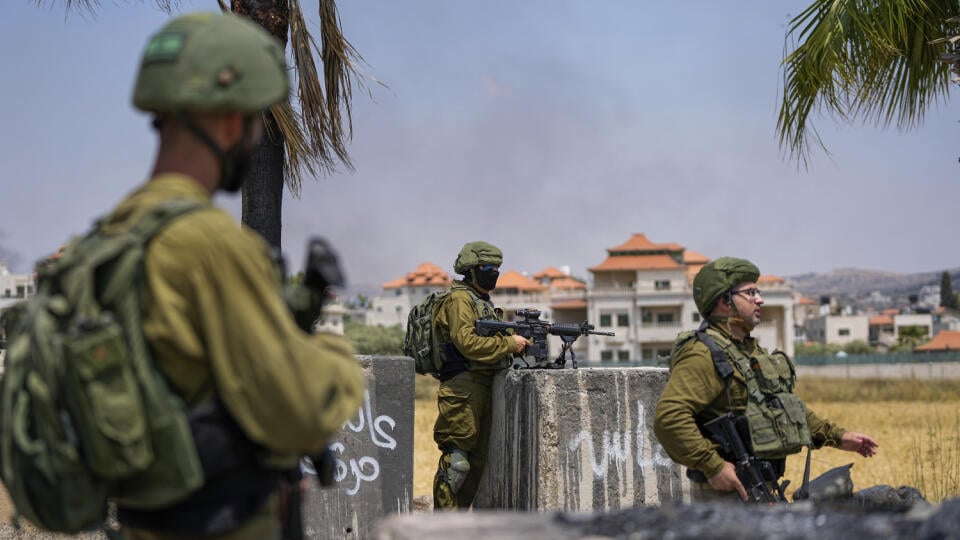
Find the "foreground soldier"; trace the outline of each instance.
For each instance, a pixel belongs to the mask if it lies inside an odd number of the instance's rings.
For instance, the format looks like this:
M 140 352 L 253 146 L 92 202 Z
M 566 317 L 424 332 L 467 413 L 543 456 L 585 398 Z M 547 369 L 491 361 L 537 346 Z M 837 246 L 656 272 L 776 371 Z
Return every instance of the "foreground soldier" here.
M 695 303 L 705 321 L 699 330 L 705 334 L 685 333 L 678 338 L 671 355 L 671 374 L 657 406 L 654 424 L 655 434 L 671 459 L 686 467 L 694 501 L 739 498 L 747 501 L 747 494 L 729 457 L 718 453 L 717 445 L 702 434 L 704 424 L 729 412 L 747 416 L 754 457 L 768 460 L 777 478 L 783 475 L 786 455 L 798 452 L 804 445 L 836 447 L 870 457 L 877 452 L 877 441 L 866 435 L 847 431 L 809 411 L 794 393 L 795 371 L 792 362 L 780 350 L 768 354 L 749 333 L 759 324 L 763 299 L 756 283 L 760 273 L 756 266 L 746 260 L 724 257 L 704 265 L 693 281 Z M 717 365 L 706 340 L 712 340 L 732 367 L 730 376 L 721 377 L 722 365 Z
M 434 437 L 442 454 L 434 482 L 434 508 L 439 509 L 468 508 L 473 502 L 485 464 L 492 416 L 491 389 L 494 374 L 510 365 L 512 354 L 522 352 L 530 341 L 519 335 L 481 337 L 476 334 L 475 323 L 478 319 L 501 320 L 490 301 L 489 292 L 496 287 L 502 256 L 501 250 L 488 243 L 479 241 L 465 244 L 455 261 L 454 270 L 465 278 L 456 282 L 438 310 L 436 325 L 442 363 L 438 401 L 439 414 L 434 429 Z
M 276 467 L 296 467 L 298 456 L 318 453 L 356 410 L 363 392 L 363 375 L 348 344 L 336 336 L 306 334 L 298 328 L 281 295 L 279 271 L 271 261 L 268 246 L 258 235 L 239 226 L 226 211 L 208 206 L 179 217 L 153 239 L 146 254 L 143 328 L 157 364 L 174 388 L 194 410 L 191 421 L 204 469 L 204 485 L 183 501 L 162 510 L 117 509 L 124 536 L 127 540 L 206 537 L 264 539 L 279 538 L 277 493 L 280 477 Z M 237 192 L 244 174 L 244 166 L 263 133 L 261 112 L 288 97 L 288 83 L 281 45 L 256 25 L 233 15 L 195 14 L 175 18 L 150 39 L 143 56 L 132 102 L 140 109 L 154 114 L 160 141 L 151 179 L 121 202 L 102 226 L 108 231 L 127 230 L 151 207 L 175 199 L 209 202 L 215 191 Z M 211 455 L 211 441 L 228 450 Z M 208 411 L 195 423 L 198 404 Z

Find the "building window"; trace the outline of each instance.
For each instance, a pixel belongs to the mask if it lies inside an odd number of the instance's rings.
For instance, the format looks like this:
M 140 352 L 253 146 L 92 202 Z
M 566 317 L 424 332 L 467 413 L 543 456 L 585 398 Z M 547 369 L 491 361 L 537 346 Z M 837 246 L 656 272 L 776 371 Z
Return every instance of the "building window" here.
M 641 356 L 643 360 L 653 360 L 654 351 L 651 349 L 645 348 L 642 350 L 642 354 Z
M 612 361 L 613 357 L 613 351 L 609 350 L 603 350 L 605 351 L 601 351 L 601 353 L 600 357 L 601 361 Z
M 16 287 L 17 295 L 18 298 L 24 298 L 25 296 L 25 289 L 22 285 Z
M 397 296 L 401 296 L 402 294 L 402 290 L 400 289 L 396 289 L 395 295 Z
M 661 291 L 665 291 L 670 290 L 670 280 L 655 280 L 654 284 L 655 286 L 655 290 Z
M 617 353 L 617 357 L 618 361 L 625 362 L 630 360 L 630 355 L 628 350 L 618 350 Z
M 673 313 L 665 312 L 667 313 L 657 313 L 657 323 L 661 324 L 666 323 L 673 323 L 674 321 Z
M 612 327 L 612 314 L 601 314 L 599 323 L 600 327 Z
M 842 328 L 838 329 L 838 335 L 841 336 L 849 336 L 850 334 L 850 329 L 848 328 Z
M 627 314 L 617 314 L 617 326 L 620 327 L 628 327 L 629 325 L 629 318 Z
M 701 321 L 701 317 L 699 313 L 697 312 L 693 312 L 692 315 L 692 322 L 694 323 L 698 323 Z

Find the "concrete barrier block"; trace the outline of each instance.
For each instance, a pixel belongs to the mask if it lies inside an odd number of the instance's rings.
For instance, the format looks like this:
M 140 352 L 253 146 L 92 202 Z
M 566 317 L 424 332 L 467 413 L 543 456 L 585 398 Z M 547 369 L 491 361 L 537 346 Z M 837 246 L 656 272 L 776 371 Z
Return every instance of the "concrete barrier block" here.
M 680 467 L 671 461 L 653 435 L 653 415 L 657 401 L 667 381 L 668 371 L 664 368 L 585 368 L 576 370 L 510 370 L 498 376 L 494 384 L 494 417 L 487 465 L 474 506 L 480 508 L 529 510 L 606 511 L 665 502 L 689 500 L 689 484 Z
M 412 508 L 414 401 L 414 361 L 407 357 L 379 357 L 360 356 L 359 360 L 366 371 L 367 387 L 363 402 L 354 417 L 346 423 L 341 433 L 331 445 L 336 458 L 335 488 L 320 489 L 312 479 L 304 500 L 303 515 L 306 538 L 335 539 L 371 538 L 374 522 L 391 513 L 410 512 Z

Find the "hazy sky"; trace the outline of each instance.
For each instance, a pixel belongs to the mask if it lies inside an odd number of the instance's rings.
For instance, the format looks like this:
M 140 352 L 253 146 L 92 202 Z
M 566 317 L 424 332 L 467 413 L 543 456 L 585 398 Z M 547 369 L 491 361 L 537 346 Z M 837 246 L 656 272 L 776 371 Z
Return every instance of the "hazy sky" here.
M 351 154 L 356 170 L 305 182 L 301 198 L 284 200 L 283 245 L 293 271 L 299 268 L 307 237 L 325 235 L 339 251 L 351 284 L 381 285 L 429 260 L 450 271 L 457 251 L 464 242 L 483 238 L 505 249 L 504 268 L 534 273 L 548 266 L 569 266 L 581 278 L 606 257 L 606 250 L 643 231 L 653 242 L 675 242 L 710 257 L 732 255 L 752 258 L 767 274 L 790 275 L 849 267 L 901 272 L 933 271 L 960 266 L 953 223 L 960 192 L 960 99 L 933 110 L 920 128 L 903 134 L 893 128 L 841 125 L 824 116 L 815 121 L 833 155 L 817 152 L 808 172 L 783 159 L 774 133 L 786 24 L 809 1 L 731 1 L 539 0 L 339 0 L 344 33 L 366 59 L 365 71 L 388 87 L 367 83 L 372 96 L 355 91 Z M 156 144 L 148 117 L 131 107 L 130 94 L 138 59 L 148 35 L 169 18 L 150 1 L 105 0 L 95 17 L 74 12 L 65 17 L 62 1 L 37 8 L 33 0 L 7 0 L 0 23 L 0 70 L 4 74 L 0 104 L 0 247 L 20 272 L 80 231 L 146 178 Z M 216 10 L 216 0 L 183 0 L 178 11 Z M 308 20 L 316 22 L 316 1 L 302 1 Z M 217 199 L 239 215 L 239 197 Z

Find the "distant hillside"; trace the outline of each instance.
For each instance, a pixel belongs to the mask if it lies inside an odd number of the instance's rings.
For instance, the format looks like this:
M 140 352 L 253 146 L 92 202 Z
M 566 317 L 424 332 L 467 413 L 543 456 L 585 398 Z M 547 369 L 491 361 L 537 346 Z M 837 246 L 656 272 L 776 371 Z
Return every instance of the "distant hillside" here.
M 924 285 L 940 285 L 942 270 L 938 271 L 908 274 L 893 273 L 860 269 L 838 269 L 827 273 L 812 273 L 786 277 L 795 290 L 806 296 L 813 297 L 824 295 L 839 296 L 863 296 L 875 291 L 889 295 L 910 294 L 915 293 Z M 960 267 L 949 270 L 955 292 L 960 288 Z

